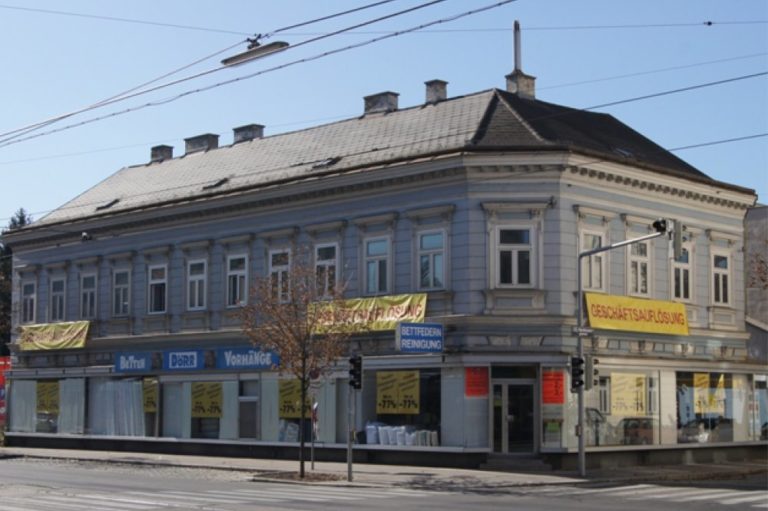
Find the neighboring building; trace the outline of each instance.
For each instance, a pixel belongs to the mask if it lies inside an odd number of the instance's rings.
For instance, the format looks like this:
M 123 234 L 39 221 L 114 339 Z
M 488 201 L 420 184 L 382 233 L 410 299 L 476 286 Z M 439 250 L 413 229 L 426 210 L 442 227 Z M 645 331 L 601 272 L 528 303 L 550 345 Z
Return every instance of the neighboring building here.
M 768 365 L 768 206 L 758 205 L 747 211 L 745 222 L 746 324 L 747 332 L 751 335 L 748 344 L 749 357 L 751 361 L 759 364 Z M 756 377 L 756 389 L 760 389 L 756 394 L 756 408 L 762 412 L 760 422 L 762 439 L 768 439 L 768 402 L 767 379 L 763 374 L 762 378 Z
M 592 333 L 586 340 L 588 354 L 599 358 L 599 378 L 586 394 L 589 459 L 634 453 L 638 460 L 675 453 L 699 459 L 724 450 L 740 455 L 760 451 L 760 425 L 765 422 L 765 365 L 748 360 L 745 320 L 744 215 L 756 199 L 754 191 L 715 181 L 612 117 L 535 100 L 532 78 L 517 71 L 508 76 L 508 91 L 492 90 L 448 99 L 445 81 L 427 81 L 426 103 L 402 110 L 393 91 L 367 97 L 361 117 L 264 138 L 260 124 L 235 128 L 233 145 L 219 147 L 217 134 L 187 138 L 185 155 L 174 158 L 170 146 L 153 147 L 150 163 L 122 169 L 41 220 L 3 237 L 14 253 L 14 339 L 7 441 L 12 444 L 109 446 L 115 448 L 215 451 L 281 456 L 293 447 L 297 431 L 291 382 L 270 368 L 270 354 L 249 347 L 235 315 L 254 275 L 284 275 L 296 245 L 312 246 L 318 272 L 347 284 L 349 298 L 385 296 L 427 305 L 423 320 L 444 326 L 443 352 L 426 354 L 397 351 L 393 327 L 356 338 L 349 351 L 364 353 L 364 385 L 357 398 L 358 453 L 374 460 L 476 464 L 491 454 L 528 453 L 563 460 L 576 450 L 576 399 L 570 391 L 569 365 L 574 346 L 578 252 L 647 234 L 658 217 L 680 220 L 685 225 L 683 257 L 673 261 L 671 243 L 663 237 L 588 257 L 582 266 Z M 347 360 L 315 391 L 320 405 L 319 436 L 327 456 L 346 442 Z

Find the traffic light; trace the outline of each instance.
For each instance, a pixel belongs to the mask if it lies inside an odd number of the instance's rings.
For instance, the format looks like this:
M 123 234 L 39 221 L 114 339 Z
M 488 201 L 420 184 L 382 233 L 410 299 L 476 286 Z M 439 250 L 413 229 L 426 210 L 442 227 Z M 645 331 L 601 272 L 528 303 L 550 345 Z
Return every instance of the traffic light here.
M 668 225 L 667 224 L 667 220 L 665 219 L 660 218 L 653 222 L 652 226 L 657 232 L 662 233 L 666 233 Z
M 574 392 L 584 385 L 584 366 L 585 362 L 583 358 L 579 357 L 571 357 L 571 391 Z
M 599 386 L 599 371 L 597 367 L 599 363 L 598 359 L 588 355 L 585 361 L 584 382 L 584 386 L 585 390 L 590 390 L 594 386 Z
M 354 355 L 349 358 L 350 367 L 349 368 L 349 384 L 353 389 L 358 390 L 362 388 L 362 355 Z

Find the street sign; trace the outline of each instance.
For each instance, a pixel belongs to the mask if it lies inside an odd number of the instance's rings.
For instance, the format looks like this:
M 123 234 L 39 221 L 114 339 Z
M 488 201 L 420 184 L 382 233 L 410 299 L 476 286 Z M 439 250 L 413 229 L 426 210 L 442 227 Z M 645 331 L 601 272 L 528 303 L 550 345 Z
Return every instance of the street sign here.
M 591 328 L 587 327 L 573 327 L 572 332 L 575 335 L 577 335 L 581 337 L 585 336 L 589 336 L 593 334 L 594 332 L 595 331 Z

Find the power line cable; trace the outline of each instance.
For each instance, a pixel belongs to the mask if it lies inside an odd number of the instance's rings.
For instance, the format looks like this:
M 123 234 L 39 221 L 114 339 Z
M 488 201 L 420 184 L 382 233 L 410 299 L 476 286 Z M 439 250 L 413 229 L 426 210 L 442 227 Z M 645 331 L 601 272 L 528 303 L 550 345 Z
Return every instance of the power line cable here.
M 99 108 L 156 91 L 217 72 L 227 68 L 227 66 L 220 66 L 215 68 L 165 83 L 149 89 L 143 87 L 160 80 L 161 78 L 155 79 L 131 90 L 70 113 L 61 115 L 48 120 L 4 133 L 0 133 L 0 137 L 7 137 L 0 140 L 0 148 L 18 142 L 38 137 L 37 135 L 25 136 L 30 133 L 64 119 Z M 388 19 L 413 12 L 446 1 L 444 0 L 433 0 L 428 2 L 357 24 L 295 44 L 288 49 L 293 49 L 361 27 L 369 25 Z M 234 45 L 218 52 L 214 56 L 229 50 L 244 42 L 241 41 Z M 383 3 L 379 2 L 353 10 L 356 11 Z M 344 13 L 336 13 L 322 19 L 327 19 L 338 16 Z M 209 58 L 210 56 L 182 68 L 184 69 Z M 62 130 L 52 130 L 44 134 L 54 133 Z M 316 20 L 312 20 L 304 23 L 305 24 L 318 22 Z M 177 74 L 177 70 L 170 74 Z M 73 127 L 81 124 L 69 125 Z
M 43 136 L 59 132 L 147 108 L 170 103 L 184 97 L 213 89 L 293 66 L 317 60 L 336 54 L 366 46 L 387 39 L 414 32 L 423 28 L 453 21 L 464 17 L 496 8 L 518 0 L 502 0 L 502 1 L 455 15 L 447 17 L 396 32 L 318 54 L 286 63 L 253 73 L 178 94 L 174 96 L 103 115 L 44 132 L 22 137 L 13 137 L 0 140 L 0 148 Z M 218 68 L 194 76 L 184 78 L 119 98 L 120 101 L 162 89 L 212 72 L 222 68 Z M 427 6 L 446 0 L 434 0 L 421 6 Z M 422 7 L 418 6 L 407 10 L 409 12 Z

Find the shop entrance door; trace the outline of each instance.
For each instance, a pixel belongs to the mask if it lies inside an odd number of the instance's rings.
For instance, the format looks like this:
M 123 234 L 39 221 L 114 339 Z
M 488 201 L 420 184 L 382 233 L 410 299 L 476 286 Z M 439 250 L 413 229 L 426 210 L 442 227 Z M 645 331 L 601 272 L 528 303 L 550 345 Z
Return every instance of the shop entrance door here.
M 493 452 L 502 454 L 523 453 L 535 453 L 535 411 L 534 386 L 533 382 L 517 383 L 493 381 L 493 395 L 492 426 Z

